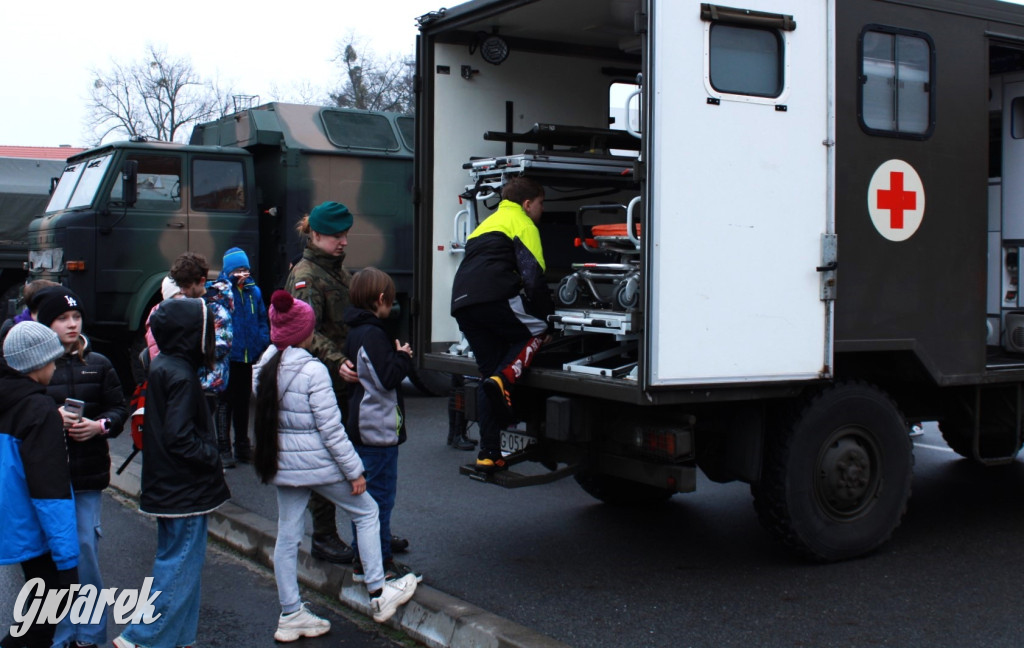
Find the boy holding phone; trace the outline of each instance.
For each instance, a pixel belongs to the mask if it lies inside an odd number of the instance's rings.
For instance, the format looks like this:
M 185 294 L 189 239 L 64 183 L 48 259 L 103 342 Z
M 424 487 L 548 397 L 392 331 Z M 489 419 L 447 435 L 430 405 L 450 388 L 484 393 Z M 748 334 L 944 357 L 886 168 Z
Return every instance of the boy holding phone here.
M 99 568 L 98 548 L 100 523 L 101 493 L 110 483 L 110 457 L 107 439 L 120 433 L 127 416 L 127 410 L 121 385 L 111 363 L 105 356 L 93 351 L 82 331 L 83 315 L 78 297 L 62 285 L 41 290 L 34 299 L 36 320 L 56 333 L 65 352 L 56 361 L 56 371 L 45 391 L 59 406 L 65 429 L 72 484 L 74 490 L 78 540 L 80 553 L 79 568 L 80 584 L 93 585 L 100 591 L 104 587 Z M 95 623 L 72 624 L 68 614 L 58 626 L 53 642 L 54 646 L 86 648 L 107 643 L 106 615 Z

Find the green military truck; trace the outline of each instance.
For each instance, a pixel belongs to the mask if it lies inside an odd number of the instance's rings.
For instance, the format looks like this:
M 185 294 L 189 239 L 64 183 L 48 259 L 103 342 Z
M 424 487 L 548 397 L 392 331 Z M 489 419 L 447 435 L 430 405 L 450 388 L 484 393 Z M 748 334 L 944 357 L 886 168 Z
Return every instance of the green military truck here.
M 293 225 L 314 206 L 328 199 L 345 203 L 357 216 L 349 238 L 346 264 L 350 269 L 373 265 L 390 273 L 397 283 L 396 334 L 408 339 L 407 315 L 412 276 L 412 116 L 282 103 L 267 103 L 195 127 L 189 145 L 149 141 L 123 141 L 104 145 L 70 157 L 43 215 L 30 226 L 29 279 L 46 278 L 64 283 L 82 298 L 90 335 L 118 358 L 120 371 L 127 373 L 132 349 L 141 349 L 145 319 L 151 307 L 161 299 L 160 285 L 174 258 L 187 249 L 204 254 L 211 262 L 211 274 L 218 273 L 223 252 L 234 245 L 247 250 L 257 280 L 265 294 L 280 286 L 303 244 Z

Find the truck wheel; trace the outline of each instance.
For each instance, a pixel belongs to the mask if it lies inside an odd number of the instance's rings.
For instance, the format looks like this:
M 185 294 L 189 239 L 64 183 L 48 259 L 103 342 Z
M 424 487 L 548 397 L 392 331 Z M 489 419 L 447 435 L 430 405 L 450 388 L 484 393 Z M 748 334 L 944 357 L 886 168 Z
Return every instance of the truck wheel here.
M 905 419 L 895 403 L 880 389 L 863 383 L 842 383 L 826 388 L 799 406 L 786 422 L 778 421 L 767 440 L 761 480 L 751 486 L 756 510 L 763 525 L 792 548 L 813 560 L 830 561 L 849 559 L 870 552 L 886 541 L 901 521 L 910 495 L 913 461 L 912 445 Z
M 951 449 L 961 456 L 983 465 L 997 465 L 1011 462 L 1019 452 L 1024 441 L 1018 434 L 1018 411 L 1016 387 L 995 387 L 981 392 L 979 422 L 980 429 L 979 444 L 980 457 L 976 455 L 974 445 L 974 430 L 976 411 L 976 394 L 971 390 L 951 393 L 944 401 L 944 407 L 939 426 L 943 438 Z
M 409 377 L 411 383 L 425 396 L 447 396 L 452 388 L 452 376 L 450 373 L 426 369 L 414 370 Z
M 587 471 L 582 471 L 575 474 L 574 478 L 584 491 L 593 497 L 607 504 L 618 505 L 655 504 L 668 500 L 675 492 L 672 491 L 611 476 Z

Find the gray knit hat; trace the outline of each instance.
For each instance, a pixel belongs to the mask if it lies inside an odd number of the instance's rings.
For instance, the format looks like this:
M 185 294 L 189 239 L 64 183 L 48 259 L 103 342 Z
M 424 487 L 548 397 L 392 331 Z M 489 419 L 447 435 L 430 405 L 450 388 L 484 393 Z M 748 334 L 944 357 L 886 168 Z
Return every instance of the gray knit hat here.
M 3 344 L 4 359 L 11 368 L 22 373 L 28 373 L 45 366 L 63 355 L 65 350 L 56 332 L 46 326 L 34 321 L 23 321 L 11 328 Z

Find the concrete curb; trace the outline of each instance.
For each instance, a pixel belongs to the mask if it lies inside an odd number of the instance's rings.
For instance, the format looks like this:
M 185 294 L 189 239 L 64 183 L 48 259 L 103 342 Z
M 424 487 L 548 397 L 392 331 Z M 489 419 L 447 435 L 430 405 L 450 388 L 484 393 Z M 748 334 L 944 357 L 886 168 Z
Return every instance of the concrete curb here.
M 486 611 L 421 583 L 417 588 L 415 596 L 387 623 L 430 648 L 568 648 L 568 645 Z M 209 535 L 261 564 L 272 568 L 274 547 L 276 540 L 276 523 L 228 501 L 209 517 Z M 353 583 L 350 568 L 313 559 L 310 553 L 311 538 L 306 535 L 299 551 L 298 577 L 302 584 L 332 598 L 361 613 L 370 616 L 369 601 L 364 585 Z M 120 475 L 111 474 L 111 487 L 138 502 L 141 484 L 141 456 L 134 459 Z M 111 448 L 112 466 L 121 466 L 125 458 Z

